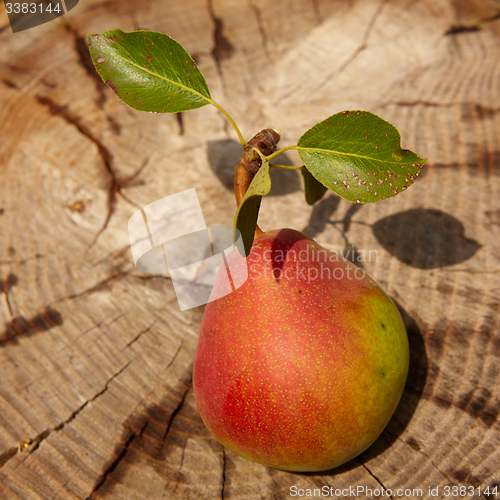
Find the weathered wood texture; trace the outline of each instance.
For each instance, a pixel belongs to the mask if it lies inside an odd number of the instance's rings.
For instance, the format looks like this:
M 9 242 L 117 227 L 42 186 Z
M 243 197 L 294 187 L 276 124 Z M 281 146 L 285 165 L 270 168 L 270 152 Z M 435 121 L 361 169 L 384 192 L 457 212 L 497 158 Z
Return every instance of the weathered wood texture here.
M 0 47 L 0 499 L 213 499 L 290 498 L 290 487 L 310 488 L 359 486 L 392 488 L 394 498 L 417 498 L 412 494 L 396 495 L 397 488 L 421 488 L 428 499 L 428 488 L 447 485 L 490 486 L 498 484 L 500 467 L 500 336 L 499 332 L 500 252 L 500 3 L 490 0 L 283 0 L 83 1 L 70 14 L 46 25 L 13 35 L 2 12 Z M 215 108 L 208 107 L 178 116 L 141 114 L 125 107 L 97 77 L 89 59 L 85 34 L 118 27 L 125 30 L 151 29 L 170 33 L 194 55 L 212 90 L 213 97 L 227 107 L 248 139 L 263 127 L 282 130 L 282 145 L 290 144 L 317 121 L 343 109 L 368 109 L 397 125 L 403 137 L 403 146 L 429 158 L 417 183 L 401 195 L 374 205 L 354 206 L 332 194 L 312 208 L 304 204 L 298 172 L 278 172 L 271 196 L 263 202 L 262 229 L 285 226 L 303 230 L 332 249 L 354 244 L 358 251 L 376 250 L 379 256 L 361 264 L 404 309 L 412 351 L 411 371 L 401 404 L 386 430 L 368 451 L 332 473 L 303 475 L 280 472 L 247 462 L 224 450 L 207 432 L 197 412 L 191 385 L 192 362 L 203 308 L 180 313 L 171 281 L 136 271 L 129 248 L 127 220 L 138 208 L 167 195 L 195 187 L 208 225 L 231 224 L 235 206 L 230 184 L 240 152 L 235 134 Z M 292 153 L 282 160 L 299 161 Z

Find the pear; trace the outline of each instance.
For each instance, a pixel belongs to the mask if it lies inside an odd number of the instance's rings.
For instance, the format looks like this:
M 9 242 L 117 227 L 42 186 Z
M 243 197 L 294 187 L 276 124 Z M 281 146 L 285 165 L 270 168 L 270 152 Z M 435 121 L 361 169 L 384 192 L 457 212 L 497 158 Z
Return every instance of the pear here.
M 335 253 L 323 248 L 304 234 L 288 228 L 264 233 L 255 239 L 250 254 L 245 258 L 234 252 L 227 258 L 233 282 L 249 274 L 244 284 L 231 293 L 208 303 L 205 310 L 195 357 L 193 376 L 194 392 L 201 417 L 210 431 L 225 447 L 241 457 L 271 467 L 289 471 L 322 471 L 334 468 L 350 460 L 370 446 L 384 429 L 396 408 L 403 390 L 409 366 L 409 347 L 404 323 L 394 303 L 364 271 Z M 222 268 L 214 286 L 214 297 L 227 285 L 226 269 Z

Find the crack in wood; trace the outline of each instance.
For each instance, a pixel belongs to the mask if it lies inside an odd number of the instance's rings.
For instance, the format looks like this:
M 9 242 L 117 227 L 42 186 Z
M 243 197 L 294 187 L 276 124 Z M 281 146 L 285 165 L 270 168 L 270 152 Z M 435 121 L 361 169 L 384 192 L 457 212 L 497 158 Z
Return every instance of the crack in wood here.
M 149 157 L 146 157 L 143 161 L 140 167 L 128 177 L 126 177 L 123 181 L 123 185 L 129 186 L 130 183 L 137 177 L 138 177 L 149 163 Z
M 142 209 L 143 207 L 132 200 L 129 196 L 124 193 L 122 189 L 126 187 L 132 187 L 136 185 L 140 185 L 140 183 L 136 184 L 133 183 L 134 179 L 140 175 L 145 168 L 149 163 L 149 159 L 147 156 L 143 161 L 140 167 L 128 177 L 124 178 L 120 183 L 120 188 L 118 194 L 128 203 L 138 209 Z M 129 247 L 127 245 L 127 250 Z
M 375 12 L 370 19 L 365 30 L 360 44 L 348 58 L 336 69 L 328 74 L 318 85 L 313 91 L 312 93 L 319 91 L 325 84 L 343 72 L 359 55 L 363 51 L 367 48 L 368 41 L 375 24 L 387 4 L 388 4 L 389 0 L 382 0 Z
M 120 442 L 116 445 L 111 460 L 107 462 L 109 465 L 105 467 L 86 500 L 90 500 L 98 490 L 106 484 L 112 483 L 116 480 L 113 476 L 107 481 L 108 477 L 115 471 L 122 461 L 132 446 L 134 450 L 144 451 L 142 444 L 142 440 L 147 432 L 146 429 L 151 423 L 155 424 L 158 417 L 154 410 L 146 409 L 145 414 L 138 418 L 131 417 L 123 424 L 127 432 L 120 438 Z M 185 381 L 186 388 L 179 400 L 171 412 L 168 420 L 167 429 L 162 438 L 163 443 L 175 418 L 181 409 L 191 386 L 191 379 Z M 168 370 L 175 360 L 182 347 L 181 343 L 165 370 Z M 100 499 L 100 493 L 96 494 Z M 125 464 L 130 465 L 128 460 Z M 133 462 L 133 457 L 129 459 Z
M 380 480 L 367 468 L 365 464 L 361 462 L 357 457 L 355 460 L 362 465 L 362 466 L 375 480 L 386 492 L 388 490 Z M 390 500 L 393 500 L 393 497 L 391 495 L 387 495 L 392 499 Z
M 360 44 L 344 62 L 337 68 L 327 74 L 311 92 L 312 95 L 320 90 L 325 85 L 334 78 L 342 73 L 358 56 L 361 52 L 367 48 L 368 40 L 375 24 L 389 0 L 382 0 L 375 12 L 369 20 Z M 297 93 L 303 88 L 299 85 L 284 94 L 279 98 L 286 99 Z
M 394 106 L 409 107 L 417 106 L 419 105 L 427 107 L 438 107 L 442 108 L 461 107 L 467 109 L 473 108 L 478 114 L 485 115 L 488 119 L 500 111 L 500 107 L 488 107 L 476 102 L 461 102 L 443 103 L 421 100 L 417 100 L 411 101 L 392 101 L 381 104 L 381 108 L 385 108 L 392 105 Z M 484 119 L 483 117 L 478 119 Z
M 78 56 L 78 63 L 82 66 L 89 77 L 93 80 L 99 96 L 96 102 L 97 107 L 102 110 L 107 98 L 107 87 L 102 80 L 96 70 L 89 51 L 87 40 L 84 36 L 80 35 L 77 29 L 69 23 L 63 22 L 64 26 L 69 34 L 73 37 L 74 43 L 74 49 Z M 121 134 L 121 125 L 111 116 L 104 114 L 107 120 L 113 133 L 117 135 Z
M 224 447 L 222 445 L 222 459 L 223 463 L 222 472 L 221 496 L 221 500 L 224 500 L 225 496 L 226 473 L 226 456 Z
M 418 100 L 413 101 L 400 101 L 388 102 L 384 103 L 381 107 L 386 107 L 392 105 L 406 107 L 411 107 L 419 105 L 430 107 L 449 107 L 456 106 L 461 103 L 439 103 L 430 101 Z
M 90 500 L 94 495 L 105 483 L 107 478 L 116 468 L 125 456 L 130 446 L 136 437 L 140 436 L 146 427 L 149 421 L 146 421 L 141 429 L 136 433 L 132 431 L 129 436 L 125 442 L 121 451 L 113 462 L 106 469 L 102 475 L 101 479 L 97 482 L 89 496 L 85 500 Z
M 121 191 L 119 193 L 120 195 L 123 199 L 125 201 L 129 204 L 135 208 L 139 210 L 143 208 L 143 207 L 135 202 Z
M 163 438 L 163 442 L 165 442 L 168 434 L 175 418 L 181 409 L 185 401 L 186 397 L 191 385 L 191 379 L 190 379 L 178 405 L 177 406 L 173 411 L 167 424 L 167 425 Z M 168 368 L 173 362 L 175 358 L 175 355 L 174 357 L 167 367 L 168 370 Z M 180 349 L 179 347 L 178 352 Z
M 280 489 L 280 487 L 275 478 L 273 473 L 274 473 L 275 470 L 271 468 L 267 468 L 267 470 L 268 474 L 271 479 L 275 489 L 279 491 Z M 273 490 L 273 498 L 277 500 L 277 499 L 275 494 Z
M 31 454 L 37 450 L 42 442 L 54 431 L 57 431 L 63 428 L 66 422 L 63 422 L 51 429 L 47 429 L 41 433 L 37 435 L 34 439 L 31 440 L 30 447 L 26 449 L 28 454 Z M 18 446 L 19 453 L 20 451 Z M 87 404 L 86 402 L 84 406 Z
M 157 319 L 155 319 L 151 324 L 150 326 L 140 332 L 139 333 L 138 335 L 129 342 L 127 343 L 127 347 L 129 347 L 138 340 L 144 334 L 148 332 L 157 324 L 159 320 Z M 177 354 L 177 352 L 174 356 L 174 359 Z
M 386 4 L 389 3 L 389 0 L 382 0 L 375 12 L 369 20 L 360 44 L 344 62 L 336 69 L 327 74 L 311 92 L 311 95 L 316 93 L 334 78 L 344 72 L 344 71 L 359 55 L 364 50 L 368 47 L 368 40 L 377 20 L 382 13 Z M 287 99 L 300 91 L 302 87 L 299 85 L 282 95 L 280 99 Z
M 96 102 L 97 106 L 102 109 L 107 97 L 106 89 L 102 80 L 97 72 L 91 57 L 85 37 L 81 35 L 73 25 L 63 20 L 63 24 L 67 32 L 72 36 L 74 49 L 78 57 L 78 64 L 82 66 L 86 73 L 94 83 L 99 96 L 98 100 Z
M 172 358 L 169 362 L 165 368 L 165 371 L 169 369 L 172 365 L 176 359 L 180 351 L 183 346 L 183 342 L 181 342 L 177 349 Z M 190 382 L 191 384 L 191 378 L 188 382 L 188 387 Z M 159 321 L 158 319 L 157 321 Z
M 273 61 L 271 54 L 268 47 L 268 38 L 265 29 L 263 21 L 262 14 L 261 10 L 254 4 L 252 0 L 249 0 L 249 5 L 254 13 L 256 19 L 258 30 L 260 34 L 262 43 L 262 47 L 268 61 L 272 63 Z
M 74 126 L 77 130 L 94 144 L 97 148 L 106 170 L 110 179 L 110 183 L 108 189 L 108 212 L 102 226 L 95 236 L 89 247 L 93 246 L 99 237 L 106 228 L 115 210 L 116 200 L 116 194 L 121 190 L 122 184 L 118 180 L 113 168 L 112 161 L 112 155 L 106 146 L 90 132 L 88 128 L 81 124 L 79 118 L 72 116 L 68 111 L 67 106 L 61 106 L 49 98 L 37 94 L 35 97 L 38 103 L 48 108 L 52 115 L 61 117 L 69 124 Z
M 426 457 L 430 464 L 444 477 L 449 481 L 452 481 L 453 483 L 453 479 L 450 477 L 439 468 L 427 454 L 420 450 L 417 450 L 417 452 L 421 454 L 425 457 Z M 407 442 L 408 446 L 411 446 Z M 414 449 L 416 448 L 411 447 Z
M 383 432 L 386 433 L 407 446 L 409 446 L 413 450 L 423 455 L 436 470 L 444 477 L 449 481 L 453 481 L 453 479 L 443 472 L 439 468 L 428 455 L 421 450 L 420 446 L 415 439 L 410 437 L 406 440 L 404 440 L 400 437 L 392 433 L 386 428 Z
M 83 296 L 92 294 L 98 291 L 100 291 L 106 288 L 108 284 L 114 281 L 119 279 L 128 274 L 127 272 L 123 271 L 119 271 L 118 273 L 110 276 L 102 280 L 96 284 L 91 287 L 84 290 L 71 295 L 66 296 L 55 301 L 54 303 L 58 303 L 63 301 L 70 300 Z
M 35 437 L 34 439 L 30 440 L 30 444 L 27 448 L 27 453 L 30 454 L 34 453 L 40 446 L 43 441 L 49 437 L 52 432 L 61 430 L 68 424 L 76 418 L 76 417 L 89 403 L 94 401 L 108 390 L 110 383 L 124 371 L 132 362 L 132 360 L 130 360 L 117 372 L 110 377 L 106 382 L 104 388 L 84 403 L 65 420 L 56 426 L 50 429 L 47 429 Z M 0 456 L 0 468 L 4 465 L 19 452 L 22 452 L 18 446 L 9 450 L 1 455 Z
M 465 33 L 476 32 L 482 30 L 486 24 L 488 24 L 496 20 L 500 19 L 500 13 L 480 20 L 476 24 L 466 25 L 462 24 L 456 25 L 452 25 L 444 34 L 444 36 L 455 35 Z
M 214 25 L 213 38 L 214 45 L 211 54 L 216 64 L 217 71 L 221 80 L 223 88 L 225 88 L 225 81 L 222 70 L 221 64 L 224 59 L 230 58 L 234 51 L 234 47 L 224 33 L 224 23 L 221 17 L 216 17 L 213 6 L 213 0 L 208 0 L 207 3 L 209 15 L 211 20 Z
M 476 25 L 469 26 L 463 25 L 452 25 L 451 28 L 444 33 L 445 36 L 458 34 L 465 33 L 480 31 L 480 27 Z
M 185 450 L 186 450 L 185 446 L 183 447 L 182 448 L 182 453 L 181 460 L 179 468 L 179 471 L 183 470 L 182 469 L 184 459 L 185 455 Z
M 128 203 L 138 209 L 142 209 L 143 207 L 132 200 L 129 196 L 124 193 L 122 189 L 126 187 L 132 187 L 136 185 L 140 185 L 140 181 L 138 184 L 134 184 L 133 182 L 136 177 L 138 177 L 149 163 L 149 159 L 147 156 L 143 161 L 140 167 L 128 177 L 127 177 L 120 182 L 120 188 L 118 194 Z M 127 249 L 129 248 L 127 245 Z
M 54 431 L 58 431 L 64 428 L 68 424 L 75 419 L 80 412 L 91 402 L 93 402 L 107 391 L 111 382 L 123 372 L 132 362 L 132 360 L 130 360 L 117 372 L 110 377 L 106 382 L 104 388 L 84 403 L 67 419 L 57 426 L 50 430 L 48 432 L 45 437 L 39 441 L 36 447 L 29 450 L 30 454 L 38 448 L 40 444 L 50 433 Z
M 105 384 L 105 386 L 100 392 L 95 395 L 83 405 L 81 409 L 73 415 L 71 419 L 66 422 L 67 423 L 74 419 L 84 406 L 90 402 L 94 401 L 108 390 L 110 383 L 126 370 L 133 360 L 129 360 L 120 370 L 113 375 L 111 377 Z

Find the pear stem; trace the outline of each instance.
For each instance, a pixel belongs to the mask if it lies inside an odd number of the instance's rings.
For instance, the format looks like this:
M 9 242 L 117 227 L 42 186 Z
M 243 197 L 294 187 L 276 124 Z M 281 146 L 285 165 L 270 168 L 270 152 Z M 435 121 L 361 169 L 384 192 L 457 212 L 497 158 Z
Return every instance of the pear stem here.
M 297 145 L 290 145 L 292 146 L 287 146 L 276 151 L 272 154 L 268 155 L 267 158 L 268 161 L 282 153 L 288 150 L 290 150 L 295 149 L 295 150 L 299 149 L 299 146 Z
M 294 170 L 301 170 L 303 166 L 293 166 L 274 164 L 270 163 L 270 167 L 273 168 L 283 169 Z
M 235 130 L 237 134 L 241 144 L 242 144 L 243 148 L 247 148 L 249 145 L 245 140 L 242 135 L 239 129 L 234 121 L 227 111 L 221 106 L 217 103 L 211 99 L 207 99 L 210 103 L 223 113 L 232 125 Z
M 256 149 L 265 157 L 273 152 L 280 138 L 280 134 L 276 131 L 272 129 L 264 129 L 253 137 L 248 143 L 248 147 L 243 150 L 240 161 L 235 170 L 234 185 L 234 189 L 237 206 L 239 206 L 261 164 L 261 160 L 255 153 L 254 149 Z M 257 225 L 256 230 L 256 236 L 263 233 Z

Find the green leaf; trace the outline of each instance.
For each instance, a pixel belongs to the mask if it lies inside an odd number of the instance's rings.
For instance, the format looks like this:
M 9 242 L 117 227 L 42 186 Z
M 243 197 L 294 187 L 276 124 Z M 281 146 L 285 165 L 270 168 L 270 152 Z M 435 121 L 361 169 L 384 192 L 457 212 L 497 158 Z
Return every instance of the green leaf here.
M 269 162 L 264 161 L 251 183 L 236 212 L 234 223 L 235 228 L 239 230 L 241 234 L 246 256 L 249 254 L 253 243 L 262 196 L 266 195 L 270 192 L 271 186 L 271 181 L 269 171 Z
M 312 205 L 323 197 L 328 188 L 315 179 L 309 171 L 303 166 L 301 170 L 304 182 L 305 194 L 306 202 L 310 205 Z
M 204 78 L 191 57 L 180 44 L 165 34 L 149 31 L 124 32 L 120 30 L 113 30 L 98 34 L 88 35 L 91 55 L 98 72 L 107 85 L 113 90 L 124 103 L 137 110 L 145 111 L 174 113 L 201 107 L 212 102 L 209 90 Z
M 391 197 L 405 190 L 415 181 L 425 161 L 411 151 L 400 149 L 400 135 L 395 127 L 372 113 L 365 111 L 345 111 L 336 114 L 319 123 L 305 133 L 298 142 L 298 152 L 307 169 L 318 181 L 349 201 L 360 203 L 370 203 Z

